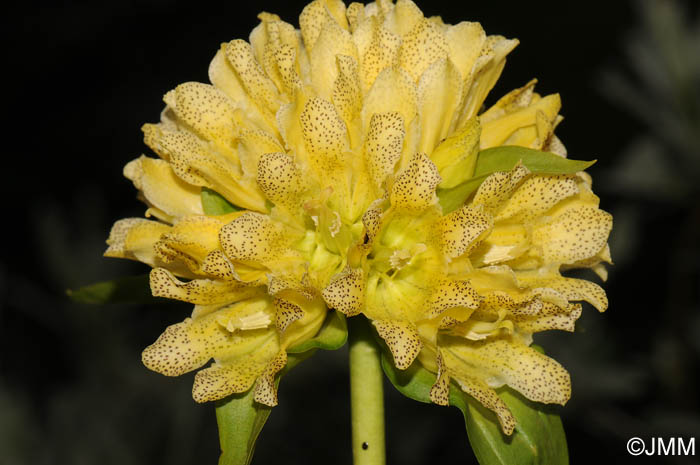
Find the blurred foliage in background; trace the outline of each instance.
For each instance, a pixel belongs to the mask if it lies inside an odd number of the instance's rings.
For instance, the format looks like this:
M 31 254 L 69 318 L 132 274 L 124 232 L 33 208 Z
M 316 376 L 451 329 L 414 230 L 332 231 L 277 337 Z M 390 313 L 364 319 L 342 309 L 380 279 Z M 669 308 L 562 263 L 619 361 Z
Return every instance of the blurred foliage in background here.
M 144 151 L 138 127 L 157 118 L 162 106 L 159 96 L 182 81 L 206 79 L 206 68 L 219 42 L 248 35 L 260 6 L 229 3 L 152 0 L 145 2 L 73 3 L 69 6 L 13 4 L 4 19 L 12 86 L 5 87 L 11 121 L 5 136 L 5 174 L 2 187 L 6 217 L 0 274 L 0 464 L 214 464 L 219 454 L 213 405 L 196 405 L 190 398 L 191 378 L 168 379 L 143 368 L 139 352 L 159 335 L 164 326 L 183 320 L 191 308 L 176 304 L 91 306 L 70 303 L 64 290 L 104 279 L 147 272 L 144 266 L 101 259 L 108 230 L 115 219 L 144 213 L 129 182 L 121 178 L 121 166 Z M 492 97 L 499 96 L 537 76 L 541 92 L 561 92 L 566 120 L 557 130 L 573 158 L 600 160 L 591 172 L 603 205 L 615 218 L 611 246 L 615 263 L 606 286 L 611 308 L 604 316 L 587 307 L 574 335 L 549 333 L 536 339 L 573 374 L 573 397 L 562 413 L 574 465 L 593 457 L 602 462 L 639 463 L 624 450 L 630 436 L 698 436 L 700 432 L 699 380 L 700 354 L 700 19 L 697 1 L 586 2 L 585 7 L 525 1 L 506 9 L 492 1 L 459 6 L 443 0 L 421 5 L 428 14 L 441 14 L 446 21 L 479 20 L 487 31 L 521 39 Z M 279 400 L 257 446 L 255 463 L 351 463 L 346 349 L 333 353 L 319 353 L 283 380 Z M 472 460 L 459 411 L 415 403 L 386 388 L 389 463 L 413 464 Z M 271 0 L 261 6 L 293 23 L 302 5 Z M 681 457 L 669 457 L 654 463 L 692 463 Z

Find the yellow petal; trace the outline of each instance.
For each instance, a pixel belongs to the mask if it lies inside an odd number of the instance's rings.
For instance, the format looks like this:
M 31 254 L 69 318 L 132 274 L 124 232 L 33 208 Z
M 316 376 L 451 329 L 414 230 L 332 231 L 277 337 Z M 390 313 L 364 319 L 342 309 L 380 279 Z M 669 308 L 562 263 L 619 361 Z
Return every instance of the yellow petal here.
M 265 111 L 269 112 L 273 115 L 277 111 L 280 102 L 276 86 L 264 72 L 253 54 L 250 44 L 242 40 L 238 39 L 230 42 L 225 46 L 225 51 L 226 57 L 238 76 L 243 87 L 252 100 Z
M 260 330 L 246 332 L 244 336 L 234 335 L 218 322 L 221 315 L 234 313 L 239 309 L 235 306 L 207 314 L 199 318 L 188 318 L 183 322 L 169 326 L 156 342 L 145 349 L 142 355 L 143 363 L 150 369 L 168 376 L 176 376 L 186 373 L 203 365 L 211 358 L 219 359 L 245 355 L 252 351 L 256 351 L 270 339 L 276 339 L 274 331 Z M 255 301 L 249 305 L 260 305 Z
M 570 264 L 594 256 L 605 246 L 612 227 L 612 216 L 604 211 L 588 206 L 574 206 L 560 212 L 555 216 L 534 229 L 532 235 L 533 244 L 540 247 L 542 251 L 542 259 L 547 263 L 559 263 Z
M 432 63 L 421 76 L 417 88 L 418 113 L 420 117 L 421 134 L 418 150 L 430 155 L 435 148 L 448 134 L 459 101 L 455 96 L 460 94 L 462 84 L 459 72 L 448 58 L 442 58 Z
M 528 107 L 533 100 L 534 88 L 537 83 L 537 79 L 532 79 L 524 86 L 511 91 L 502 97 L 492 106 L 479 116 L 480 120 L 484 124 L 505 116 L 509 114 Z
M 432 318 L 442 313 L 448 309 L 458 307 L 464 307 L 472 309 L 478 308 L 483 299 L 470 284 L 469 281 L 444 280 L 434 290 L 428 304 L 429 308 L 428 318 Z
M 210 64 L 208 72 L 209 79 L 212 84 L 228 96 L 239 110 L 244 114 L 251 127 L 264 128 L 272 131 L 274 127 L 270 125 L 269 121 L 263 113 L 262 110 L 247 93 L 226 56 L 226 50 L 227 44 L 223 43 Z
M 256 178 L 259 161 L 263 155 L 268 153 L 283 152 L 283 147 L 274 136 L 267 132 L 260 130 L 246 130 L 241 133 L 239 138 L 238 153 L 244 176 Z
M 516 421 L 506 404 L 488 384 L 478 377 L 470 370 L 462 365 L 459 360 L 454 357 L 446 350 L 444 354 L 447 370 L 459 384 L 463 391 L 470 395 L 487 409 L 491 410 L 496 414 L 504 434 L 511 435 L 515 427 Z
M 287 354 L 285 350 L 282 350 L 267 366 L 257 381 L 254 392 L 254 400 L 259 403 L 271 407 L 276 406 L 278 402 L 277 393 L 277 389 L 275 383 L 275 375 L 287 365 Z
M 371 118 L 366 140 L 365 155 L 369 172 L 377 189 L 381 188 L 387 176 L 393 175 L 396 165 L 401 157 L 405 132 L 403 119 L 399 113 L 395 112 L 375 113 Z
M 559 363 L 513 339 L 491 339 L 481 342 L 463 343 L 464 339 L 450 338 L 443 351 L 448 367 L 460 366 L 473 371 L 479 378 L 488 380 L 489 385 L 496 387 L 505 384 L 518 391 L 530 400 L 546 403 L 566 404 L 571 395 L 571 386 L 569 374 Z
M 222 92 L 210 85 L 194 82 L 190 82 L 179 85 L 175 90 L 175 111 L 179 119 L 186 123 L 190 127 L 201 137 L 218 143 L 225 147 L 230 146 L 236 133 L 234 125 L 235 115 L 235 110 L 230 99 Z
M 510 171 L 496 172 L 488 176 L 479 187 L 472 201 L 472 205 L 483 205 L 486 211 L 495 211 L 506 201 L 519 186 L 524 179 L 530 174 L 530 171 L 520 162 Z
M 199 305 L 208 305 L 223 304 L 237 300 L 255 293 L 257 289 L 250 287 L 243 287 L 240 283 L 206 279 L 196 279 L 186 282 L 179 281 L 171 272 L 163 268 L 154 268 L 150 274 L 150 285 L 152 294 L 156 297 L 161 297 L 183 301 Z
M 387 15 L 384 23 L 391 31 L 400 36 L 405 36 L 415 28 L 417 24 L 423 20 L 424 16 L 422 12 L 412 0 L 398 0 L 390 14 Z
M 274 203 L 290 207 L 297 206 L 300 201 L 300 195 L 305 189 L 304 180 L 301 172 L 294 162 L 293 158 L 283 153 L 267 153 L 260 158 L 257 175 L 257 182 L 267 198 Z
M 393 356 L 395 365 L 398 369 L 405 370 L 410 366 L 421 350 L 422 344 L 416 328 L 412 323 L 406 321 L 392 320 L 374 320 L 372 321 L 380 337 L 385 341 Z
M 575 323 L 580 316 L 582 311 L 581 304 L 570 305 L 565 311 L 556 305 L 544 302 L 542 309 L 536 316 L 515 315 L 511 317 L 520 331 L 532 333 L 549 330 L 561 330 L 573 332 L 575 328 Z
M 404 36 L 400 51 L 399 58 L 400 66 L 412 76 L 414 83 L 418 81 L 425 70 L 433 63 L 438 60 L 446 58 L 448 54 L 448 48 L 444 34 L 439 28 L 427 19 L 423 19 L 414 26 L 411 32 Z
M 288 326 L 294 322 L 302 318 L 304 314 L 303 310 L 297 305 L 287 300 L 276 298 L 274 300 L 274 304 L 276 311 L 276 326 L 280 333 L 284 333 Z
M 239 393 L 248 391 L 259 376 L 263 374 L 268 365 L 279 353 L 279 346 L 274 331 L 263 332 L 263 336 L 258 336 L 258 346 L 249 352 L 236 356 L 230 356 L 220 360 L 208 368 L 201 370 L 196 374 L 193 387 L 193 397 L 196 402 L 206 402 L 221 399 L 233 393 Z M 247 336 L 240 341 L 245 342 L 251 336 Z
M 456 127 L 459 128 L 479 112 L 486 97 L 497 81 L 505 65 L 505 56 L 518 45 L 518 40 L 510 40 L 500 36 L 488 36 L 483 45 L 480 55 L 475 62 L 464 86 L 464 104 L 460 121 Z
M 417 112 L 417 100 L 416 87 L 411 78 L 405 71 L 399 69 L 385 68 L 377 77 L 368 93 L 365 95 L 364 104 L 362 112 L 363 126 L 369 129 L 369 124 L 373 115 L 379 113 L 396 112 L 400 114 L 406 128 L 412 122 Z
M 186 264 L 192 272 L 198 272 L 208 253 L 218 248 L 219 244 L 218 239 L 219 230 L 227 222 L 240 215 L 240 213 L 233 213 L 222 217 L 198 216 L 189 216 L 178 220 L 168 232 L 163 234 L 158 242 L 154 245 L 158 258 L 164 263 L 170 263 L 178 260 Z
M 219 279 L 227 281 L 234 281 L 240 279 L 233 264 L 221 250 L 213 250 L 206 255 L 201 265 L 201 271 L 204 273 Z
M 338 170 L 338 166 L 344 162 L 344 154 L 348 147 L 347 131 L 345 124 L 338 114 L 333 104 L 321 98 L 312 98 L 306 104 L 300 118 L 302 132 L 306 148 L 309 153 L 312 166 L 320 176 L 326 176 Z
M 110 232 L 109 238 L 107 240 L 108 248 L 105 252 L 104 257 L 125 258 L 139 261 L 155 267 L 158 262 L 154 246 L 163 234 L 170 231 L 171 227 L 165 224 L 140 218 L 129 218 L 116 221 Z
M 438 351 L 437 358 L 437 365 L 438 369 L 437 374 L 437 378 L 430 390 L 429 395 L 432 402 L 439 405 L 445 406 L 449 406 L 449 396 L 450 378 L 443 361 L 442 354 Z
M 442 232 L 442 239 L 445 252 L 448 257 L 458 257 L 468 252 L 481 242 L 489 233 L 493 226 L 493 218 L 488 214 L 483 211 L 483 208 L 470 205 L 465 205 L 461 209 L 454 211 L 440 219 L 440 225 Z
M 362 311 L 364 304 L 365 282 L 364 275 L 361 269 L 352 269 L 348 267 L 340 273 L 334 276 L 328 285 L 323 289 L 322 294 L 324 299 L 330 308 L 336 309 L 347 316 L 352 316 L 356 315 Z
M 533 130 L 537 125 L 537 114 L 541 113 L 548 123 L 550 127 L 546 135 L 548 136 L 554 121 L 561 106 L 561 101 L 558 94 L 553 94 L 540 99 L 537 103 L 487 122 L 482 121 L 481 149 L 483 149 L 504 144 L 513 145 L 518 141 L 522 145 L 530 146 L 529 142 L 510 140 L 516 131 L 529 126 L 533 126 Z M 545 140 L 543 139 L 539 145 L 541 147 Z M 536 136 L 537 132 L 531 133 Z
M 594 306 L 598 311 L 602 312 L 606 310 L 608 305 L 608 300 L 605 291 L 598 285 L 590 281 L 581 279 L 570 278 L 559 276 L 557 271 L 556 275 L 552 275 L 544 277 L 540 277 L 532 273 L 518 273 L 518 280 L 522 283 L 533 288 L 547 288 L 552 289 L 560 293 L 567 299 L 573 301 L 579 301 L 583 300 Z
M 124 175 L 132 181 L 137 189 L 141 190 L 149 204 L 155 206 L 169 215 L 175 217 L 203 214 L 200 193 L 200 189 L 184 182 L 176 176 L 166 161 L 143 156 L 125 165 Z
M 214 190 L 239 207 L 260 211 L 266 210 L 264 197 L 253 179 L 244 179 L 238 167 L 224 156 L 208 147 L 204 146 L 197 137 L 186 131 L 173 131 L 147 125 L 143 130 L 148 133 L 148 140 L 155 152 L 170 161 L 171 168 L 178 177 L 189 184 L 206 187 Z
M 503 205 L 496 216 L 496 221 L 506 220 L 510 222 L 521 223 L 531 221 L 542 215 L 559 202 L 580 193 L 576 182 L 572 176 L 561 175 L 557 176 L 533 175 L 526 179 Z
M 336 58 L 338 70 L 338 74 L 333 86 L 332 96 L 332 100 L 345 124 L 349 128 L 353 126 L 353 122 L 360 114 L 362 107 L 362 99 L 359 75 L 358 64 L 354 57 L 346 55 L 337 55 Z
M 481 25 L 477 22 L 461 22 L 453 26 L 448 27 L 445 36 L 449 51 L 449 57 L 458 69 L 463 80 L 469 76 L 476 61 L 480 54 L 486 39 L 485 33 Z
M 348 28 L 345 16 L 345 4 L 340 0 L 315 0 L 307 5 L 302 12 L 299 18 L 299 24 L 305 46 L 309 51 L 313 48 L 325 24 L 330 21 L 334 22 L 344 29 Z
M 409 165 L 397 175 L 396 179 L 391 189 L 390 200 L 392 206 L 401 209 L 420 211 L 436 204 L 438 198 L 435 194 L 435 190 L 441 179 L 436 167 L 430 159 L 424 154 L 420 153 L 416 153 L 413 157 Z
M 398 65 L 398 57 L 401 44 L 401 38 L 394 34 L 375 21 L 367 21 L 365 27 L 360 27 L 354 36 L 356 43 L 363 39 L 363 35 L 367 36 L 368 43 L 362 59 L 361 72 L 363 90 L 366 94 L 375 84 L 382 72 L 387 69 L 392 69 Z M 358 48 L 362 47 L 362 43 L 358 43 Z
M 334 21 L 326 21 L 321 30 L 318 38 L 309 55 L 311 68 L 311 79 L 318 96 L 328 100 L 332 99 L 334 87 L 339 73 L 337 61 L 337 56 L 346 56 L 352 59 L 357 58 L 357 51 L 355 45 L 349 32 L 342 28 Z
M 464 182 L 473 176 L 476 164 L 479 147 L 479 143 L 480 127 L 478 118 L 471 118 L 464 127 L 440 143 L 430 155 L 431 160 L 434 162 L 438 169 L 442 179 L 439 187 L 445 189 L 454 187 Z
M 254 262 L 263 263 L 277 254 L 284 245 L 284 236 L 279 226 L 274 223 L 268 216 L 252 212 L 246 212 L 221 228 L 219 237 L 222 248 L 230 259 L 246 262 Z

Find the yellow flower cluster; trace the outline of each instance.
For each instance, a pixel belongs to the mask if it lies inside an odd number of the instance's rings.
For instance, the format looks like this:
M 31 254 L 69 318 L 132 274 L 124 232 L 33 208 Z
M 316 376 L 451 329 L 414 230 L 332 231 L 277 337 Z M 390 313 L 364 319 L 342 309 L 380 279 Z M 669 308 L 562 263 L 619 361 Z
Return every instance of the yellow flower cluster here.
M 154 220 L 133 218 L 117 221 L 110 235 L 106 256 L 135 259 L 150 265 L 152 294 L 195 304 L 192 317 L 170 327 L 142 355 L 148 368 L 172 376 L 200 368 L 213 358 L 215 363 L 196 374 L 192 396 L 201 403 L 253 388 L 257 402 L 276 405 L 275 375 L 286 363 L 288 349 L 316 335 L 329 311 L 367 316 L 387 345 L 399 370 L 417 362 L 438 375 L 430 399 L 445 406 L 451 380 L 497 414 L 504 432 L 511 434 L 515 420 L 493 388 L 507 384 L 533 401 L 564 404 L 570 396 L 569 374 L 555 361 L 530 348 L 533 333 L 553 329 L 572 330 L 585 300 L 603 312 L 608 304 L 603 289 L 588 281 L 563 277 L 561 269 L 588 267 L 604 275 L 603 262 L 610 262 L 607 240 L 613 222 L 610 215 L 600 210 L 588 174 L 546 175 L 532 173 L 522 164 L 487 176 L 473 195 L 452 212 L 443 211 L 436 194 L 460 185 L 472 177 L 479 151 L 493 146 L 516 145 L 567 155 L 563 145 L 552 132 L 561 119 L 559 95 L 541 96 L 534 92 L 534 81 L 512 92 L 480 115 L 479 111 L 517 41 L 485 34 L 479 23 L 444 24 L 440 17 L 426 18 L 411 0 L 346 5 L 340 0 L 315 0 L 302 10 L 299 31 L 273 14 L 263 13 L 248 42 L 239 39 L 221 45 L 209 67 L 210 84 L 184 83 L 166 94 L 161 123 L 144 125 L 145 142 L 160 158 L 141 157 L 126 165 L 124 173 L 133 181 Z M 203 188 L 217 193 L 242 210 L 216 216 L 204 214 L 201 198 Z

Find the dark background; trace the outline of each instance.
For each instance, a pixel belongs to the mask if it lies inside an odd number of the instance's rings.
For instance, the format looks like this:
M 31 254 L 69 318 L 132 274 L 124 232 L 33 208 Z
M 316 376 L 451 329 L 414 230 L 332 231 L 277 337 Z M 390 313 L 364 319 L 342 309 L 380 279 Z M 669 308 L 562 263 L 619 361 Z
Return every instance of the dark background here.
M 115 305 L 101 307 L 73 304 L 64 297 L 65 290 L 100 280 L 146 272 L 146 266 L 101 258 L 109 228 L 119 218 L 144 214 L 132 184 L 121 175 L 123 164 L 148 150 L 141 141 L 140 125 L 158 120 L 164 93 L 183 81 L 207 81 L 207 66 L 221 42 L 248 36 L 263 8 L 295 24 L 304 2 L 150 1 L 24 3 L 3 8 L 3 73 L 10 83 L 3 86 L 2 239 L 0 270 L 0 464 L 214 464 L 218 456 L 218 439 L 212 405 L 196 405 L 190 398 L 192 375 L 169 380 L 142 367 L 139 353 L 169 324 L 183 320 L 190 310 L 188 305 Z M 539 93 L 561 93 L 565 120 L 556 131 L 575 159 L 599 159 L 591 171 L 602 208 L 614 214 L 615 225 L 610 241 L 615 262 L 606 285 L 611 307 L 603 316 L 587 306 L 574 334 L 544 334 L 535 339 L 570 370 L 573 380 L 573 399 L 561 410 L 573 463 L 697 463 L 684 458 L 630 457 L 624 448 L 629 437 L 700 437 L 698 378 L 700 354 L 699 262 L 700 206 L 700 25 L 697 2 L 652 1 L 560 2 L 453 2 L 432 0 L 418 3 L 427 16 L 440 14 L 446 22 L 480 21 L 488 33 L 520 38 L 521 44 L 509 57 L 505 72 L 486 104 L 537 76 Z M 351 463 L 346 348 L 334 353 L 318 354 L 282 380 L 280 400 L 259 440 L 254 463 Z M 387 445 L 390 464 L 473 463 L 460 411 L 411 402 L 387 387 Z

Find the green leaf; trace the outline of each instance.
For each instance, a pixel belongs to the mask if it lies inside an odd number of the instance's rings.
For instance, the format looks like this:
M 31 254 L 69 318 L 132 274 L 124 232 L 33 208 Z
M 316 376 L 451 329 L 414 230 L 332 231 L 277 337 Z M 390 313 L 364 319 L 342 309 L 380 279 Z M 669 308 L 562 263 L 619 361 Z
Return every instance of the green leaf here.
M 219 465 L 249 465 L 252 459 L 257 439 L 273 408 L 254 402 L 254 386 L 245 393 L 235 394 L 216 402 L 216 413 L 221 451 Z M 277 376 L 276 382 L 278 386 L 281 378 L 295 366 L 312 355 L 314 351 L 308 351 L 302 354 L 289 354 L 287 365 Z
M 134 276 L 124 277 L 109 281 L 99 282 L 91 285 L 85 286 L 75 290 L 69 289 L 66 292 L 69 298 L 75 302 L 89 304 L 126 303 L 156 303 L 166 301 L 164 299 L 153 297 L 151 293 L 149 281 L 149 274 Z
M 208 215 L 222 215 L 242 210 L 241 209 L 232 204 L 222 196 L 216 192 L 203 186 L 201 189 L 201 200 L 204 213 Z
M 502 434 L 496 415 L 453 384 L 450 389 L 450 404 L 460 409 L 464 417 L 467 432 L 472 449 L 481 465 L 553 465 L 568 464 L 568 452 L 564 430 L 560 419 L 550 406 L 529 401 L 508 387 L 497 389 L 498 394 L 505 402 L 518 422 L 514 432 L 510 437 Z M 435 375 L 424 368 L 417 362 L 404 371 L 396 369 L 390 357 L 383 353 L 382 358 L 382 366 L 385 373 L 394 386 L 407 397 L 425 403 L 430 403 L 429 392 L 436 379 Z
M 595 161 L 584 161 L 567 159 L 553 153 L 536 150 L 518 146 L 500 146 L 479 151 L 473 177 L 461 184 L 449 189 L 438 189 L 437 194 L 444 213 L 448 213 L 459 208 L 490 174 L 500 171 L 510 171 L 520 160 L 532 173 L 553 175 L 562 174 L 572 174 L 586 169 L 595 163 Z
M 334 350 L 338 349 L 344 345 L 348 337 L 347 324 L 345 316 L 339 312 L 330 310 L 321 328 L 316 336 L 297 345 L 287 349 L 287 353 L 301 353 L 313 349 Z

